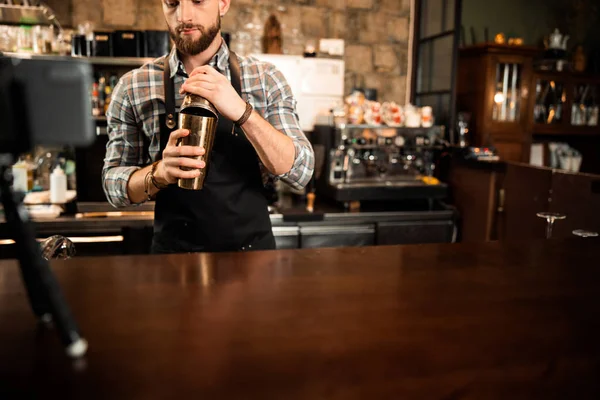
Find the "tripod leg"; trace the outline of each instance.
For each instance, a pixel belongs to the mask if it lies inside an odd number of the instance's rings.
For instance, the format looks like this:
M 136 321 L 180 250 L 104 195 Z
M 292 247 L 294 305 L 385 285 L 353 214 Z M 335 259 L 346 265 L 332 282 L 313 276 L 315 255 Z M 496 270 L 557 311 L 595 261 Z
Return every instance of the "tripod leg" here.
M 0 167 L 0 193 L 5 212 L 7 223 L 10 231 L 16 244 L 21 273 L 33 312 L 39 318 L 44 321 L 54 320 L 57 329 L 61 340 L 66 348 L 67 354 L 72 357 L 79 357 L 84 355 L 87 349 L 87 343 L 80 335 L 77 325 L 63 296 L 59 285 L 47 262 L 42 256 L 40 247 L 36 241 L 33 225 L 29 221 L 26 209 L 16 199 L 11 187 L 12 175 L 9 167 Z
M 21 216 L 19 214 L 18 206 L 19 202 L 16 198 L 17 194 L 12 192 L 11 184 L 12 180 L 10 171 L 3 167 L 0 171 L 1 176 L 0 189 L 0 193 L 5 213 L 6 221 L 17 249 L 17 257 L 20 262 L 20 271 L 34 315 L 44 322 L 50 322 L 52 318 L 48 299 L 43 294 L 42 283 L 31 268 L 23 268 L 23 260 L 31 257 L 31 253 L 36 251 L 23 242 L 24 234 L 23 229 L 19 229 Z

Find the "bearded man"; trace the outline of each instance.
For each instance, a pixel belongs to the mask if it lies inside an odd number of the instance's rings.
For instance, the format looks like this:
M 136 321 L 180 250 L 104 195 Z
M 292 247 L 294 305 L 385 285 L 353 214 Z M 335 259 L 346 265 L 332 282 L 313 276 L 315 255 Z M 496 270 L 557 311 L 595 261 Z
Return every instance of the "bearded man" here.
M 313 149 L 300 127 L 296 109 L 296 101 L 284 76 L 271 64 L 235 55 L 227 46 L 221 35 L 221 19 L 229 11 L 231 0 L 160 0 L 174 46 L 170 53 L 124 75 L 114 89 L 107 115 L 109 138 L 103 170 L 103 187 L 108 200 L 114 207 L 123 207 L 155 199 L 155 216 L 152 249 L 154 253 L 232 251 L 275 249 L 268 208 L 265 186 L 277 179 L 300 190 L 310 181 L 314 167 Z M 175 127 L 178 110 L 186 93 L 202 96 L 213 104 L 220 116 L 203 189 L 196 191 L 177 187 L 178 178 L 196 178 L 207 165 L 196 158 L 206 151 L 198 146 L 177 146 L 178 140 L 191 132 Z

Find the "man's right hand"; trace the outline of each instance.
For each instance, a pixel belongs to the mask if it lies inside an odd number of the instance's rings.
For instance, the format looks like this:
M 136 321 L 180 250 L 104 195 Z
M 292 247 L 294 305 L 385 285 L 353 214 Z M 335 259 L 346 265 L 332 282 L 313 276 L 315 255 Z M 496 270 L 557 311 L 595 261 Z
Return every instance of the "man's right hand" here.
M 161 184 L 171 184 L 176 183 L 178 179 L 183 178 L 183 179 L 199 177 L 200 172 L 206 165 L 204 161 L 199 161 L 195 158 L 205 154 L 204 148 L 196 146 L 177 146 L 178 139 L 189 135 L 191 131 L 184 129 L 179 129 L 171 133 L 167 145 L 162 154 L 162 160 L 158 165 L 155 174 L 155 179 Z M 180 167 L 192 168 L 188 171 L 184 171 Z

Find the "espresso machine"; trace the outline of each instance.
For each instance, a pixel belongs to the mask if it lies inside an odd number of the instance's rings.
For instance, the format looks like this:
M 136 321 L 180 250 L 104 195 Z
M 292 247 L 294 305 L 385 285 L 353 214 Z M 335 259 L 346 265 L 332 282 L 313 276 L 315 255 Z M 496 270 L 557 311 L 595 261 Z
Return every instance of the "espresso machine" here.
M 381 126 L 340 124 L 336 126 L 316 126 L 311 136 L 315 153 L 324 152 L 323 165 L 315 166 L 318 173 L 316 178 L 317 193 L 321 196 L 347 204 L 351 202 L 409 200 L 419 199 L 432 201 L 445 198 L 447 194 L 447 186 L 434 178 L 437 154 L 444 148 L 444 127 L 414 128 Z

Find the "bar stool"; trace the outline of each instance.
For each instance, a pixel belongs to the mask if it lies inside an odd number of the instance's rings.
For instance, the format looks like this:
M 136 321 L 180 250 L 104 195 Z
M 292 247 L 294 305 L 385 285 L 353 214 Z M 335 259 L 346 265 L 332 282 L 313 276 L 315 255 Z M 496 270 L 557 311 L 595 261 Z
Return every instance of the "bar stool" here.
M 540 212 L 536 214 L 537 216 L 538 217 L 546 219 L 547 223 L 546 232 L 546 239 L 550 239 L 552 236 L 552 232 L 555 220 L 561 220 L 566 218 L 566 215 L 558 213 L 544 212 Z
M 69 239 L 63 236 L 57 235 L 53 235 L 41 242 L 42 255 L 46 260 L 55 259 L 60 259 L 65 260 L 70 258 L 74 256 L 76 252 L 74 243 Z

